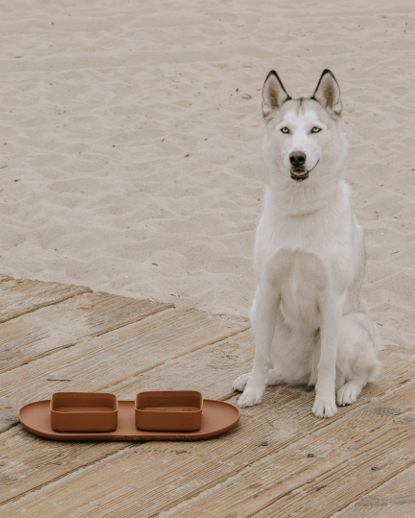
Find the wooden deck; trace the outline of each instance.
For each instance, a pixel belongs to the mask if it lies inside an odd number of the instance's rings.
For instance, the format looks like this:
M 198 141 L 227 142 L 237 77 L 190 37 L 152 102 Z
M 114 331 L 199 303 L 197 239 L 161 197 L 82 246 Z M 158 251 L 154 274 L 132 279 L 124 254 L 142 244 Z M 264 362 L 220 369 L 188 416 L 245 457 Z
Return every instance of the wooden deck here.
M 223 436 L 201 442 L 142 442 L 66 443 L 43 440 L 25 431 L 18 422 L 17 411 L 25 403 L 48 398 L 57 390 L 111 391 L 121 399 L 134 399 L 137 392 L 148 389 L 200 389 L 205 397 L 235 402 L 237 398 L 231 387 L 234 377 L 250 369 L 255 349 L 248 321 L 191 309 L 176 309 L 171 305 L 125 298 L 80 287 L 26 280 L 14 280 L 0 274 L 0 517 L 81 517 L 141 518 L 161 516 L 174 518 L 305 517 L 367 518 L 414 517 L 415 511 L 415 352 L 390 346 L 382 354 L 384 368 L 380 380 L 366 387 L 356 404 L 342 409 L 331 420 L 319 420 L 310 414 L 314 393 L 301 388 L 276 387 L 267 390 L 263 405 L 243 410 L 238 426 Z

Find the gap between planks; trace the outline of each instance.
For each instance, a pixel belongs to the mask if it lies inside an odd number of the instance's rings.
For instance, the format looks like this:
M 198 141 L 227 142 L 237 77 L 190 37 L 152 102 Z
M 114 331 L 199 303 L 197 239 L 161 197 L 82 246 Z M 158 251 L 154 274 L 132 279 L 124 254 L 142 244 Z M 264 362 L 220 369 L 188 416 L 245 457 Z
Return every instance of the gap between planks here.
M 7 322 L 20 316 L 26 314 L 31 313 L 45 307 L 58 304 L 63 301 L 84 293 L 89 293 L 93 292 L 89 288 L 70 285 L 65 285 L 58 283 L 26 280 L 4 279 L 0 284 L 0 324 Z
M 24 365 L 0 375 L 0 397 L 11 398 L 20 403 L 27 403 L 43 397 L 50 397 L 51 393 L 63 390 L 94 391 L 103 390 L 130 377 L 147 371 L 166 362 L 239 333 L 250 327 L 245 322 L 215 316 L 196 310 L 173 309 L 152 315 L 148 318 L 60 351 L 55 354 Z M 46 381 L 51 375 L 52 368 L 54 380 Z M 68 383 L 62 384 L 59 379 L 68 379 Z
M 0 347 L 0 373 L 29 363 L 67 348 L 72 347 L 81 342 L 111 332 L 165 310 L 174 308 L 173 304 L 163 304 L 150 301 L 143 301 L 122 297 L 101 292 L 90 292 L 81 294 L 56 304 L 41 308 L 36 311 L 22 315 L 8 322 L 1 324 Z

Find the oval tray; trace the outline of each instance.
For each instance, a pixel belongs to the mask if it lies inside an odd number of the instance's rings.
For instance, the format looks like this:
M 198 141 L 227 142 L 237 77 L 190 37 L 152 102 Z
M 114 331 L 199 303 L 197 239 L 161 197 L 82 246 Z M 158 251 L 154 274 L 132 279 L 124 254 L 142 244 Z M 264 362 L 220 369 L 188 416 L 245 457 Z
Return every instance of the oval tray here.
M 20 424 L 30 432 L 43 438 L 64 441 L 84 441 L 139 440 L 197 440 L 206 439 L 220 435 L 233 428 L 238 422 L 240 415 L 239 409 L 233 405 L 225 402 L 210 400 L 203 400 L 202 424 L 200 429 L 195 432 L 151 432 L 138 430 L 135 425 L 135 401 L 119 401 L 118 425 L 116 430 L 112 432 L 55 432 L 51 426 L 50 400 L 45 400 L 26 405 L 20 409 L 19 416 Z

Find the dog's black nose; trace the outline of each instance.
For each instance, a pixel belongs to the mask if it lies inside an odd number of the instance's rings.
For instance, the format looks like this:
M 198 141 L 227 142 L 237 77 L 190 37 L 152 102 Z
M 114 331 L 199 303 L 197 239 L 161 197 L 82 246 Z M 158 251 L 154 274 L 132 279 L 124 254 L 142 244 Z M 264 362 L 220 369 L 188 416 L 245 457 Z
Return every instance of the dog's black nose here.
M 290 162 L 294 168 L 302 168 L 304 165 L 306 161 L 306 154 L 302 152 L 296 151 L 297 152 L 292 152 L 289 157 L 290 161 Z

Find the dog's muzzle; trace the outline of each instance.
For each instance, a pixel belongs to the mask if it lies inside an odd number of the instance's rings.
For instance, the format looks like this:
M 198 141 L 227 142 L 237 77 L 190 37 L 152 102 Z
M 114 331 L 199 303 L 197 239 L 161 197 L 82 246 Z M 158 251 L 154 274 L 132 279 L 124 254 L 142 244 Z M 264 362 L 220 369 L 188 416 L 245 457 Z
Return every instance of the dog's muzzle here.
M 302 181 L 308 178 L 308 173 L 304 166 L 307 158 L 305 153 L 300 151 L 295 151 L 289 154 L 289 158 L 292 168 L 290 172 L 291 174 L 291 178 L 297 181 Z
M 306 169 L 302 168 L 297 168 L 293 167 L 290 171 L 290 177 L 294 180 L 298 182 L 299 182 L 303 181 L 309 177 L 309 173 L 314 170 L 318 163 L 319 163 L 319 159 L 318 159 L 315 165 L 311 170 L 307 171 Z M 292 163 L 291 159 L 291 155 L 290 158 L 291 163 Z

